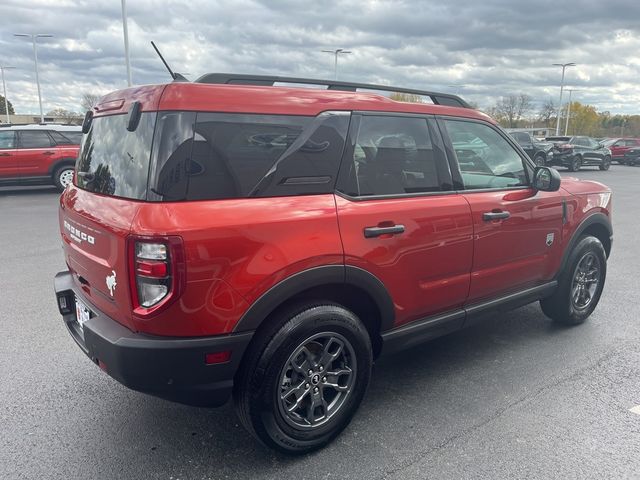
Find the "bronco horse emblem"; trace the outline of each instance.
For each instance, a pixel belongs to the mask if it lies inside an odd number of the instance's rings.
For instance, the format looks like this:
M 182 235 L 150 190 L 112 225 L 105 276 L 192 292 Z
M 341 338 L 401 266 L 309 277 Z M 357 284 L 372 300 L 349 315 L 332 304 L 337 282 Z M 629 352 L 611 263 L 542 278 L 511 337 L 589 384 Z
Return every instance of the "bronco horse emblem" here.
M 112 275 L 106 276 L 106 284 L 111 296 L 113 297 L 115 288 L 117 286 L 116 277 L 116 272 L 112 270 Z

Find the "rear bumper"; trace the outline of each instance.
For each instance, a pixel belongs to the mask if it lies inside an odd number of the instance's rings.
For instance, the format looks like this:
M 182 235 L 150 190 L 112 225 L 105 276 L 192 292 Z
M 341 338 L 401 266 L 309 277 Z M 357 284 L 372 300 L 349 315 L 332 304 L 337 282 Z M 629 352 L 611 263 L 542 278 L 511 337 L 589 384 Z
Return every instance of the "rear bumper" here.
M 191 405 L 210 406 L 219 406 L 227 401 L 232 391 L 233 379 L 254 332 L 248 332 L 210 337 L 192 338 L 160 337 L 135 333 L 97 310 L 92 304 L 76 287 L 69 271 L 57 273 L 54 282 L 56 297 L 66 297 L 71 312 L 62 314 L 64 323 L 72 337 L 85 354 L 117 381 L 132 389 L 170 400 Z M 81 328 L 77 322 L 74 303 L 76 296 L 89 307 L 94 315 Z M 228 362 L 208 365 L 204 362 L 207 353 L 231 351 L 231 358 Z
M 574 153 L 550 153 L 547 157 L 546 165 L 553 166 L 569 166 L 574 157 Z

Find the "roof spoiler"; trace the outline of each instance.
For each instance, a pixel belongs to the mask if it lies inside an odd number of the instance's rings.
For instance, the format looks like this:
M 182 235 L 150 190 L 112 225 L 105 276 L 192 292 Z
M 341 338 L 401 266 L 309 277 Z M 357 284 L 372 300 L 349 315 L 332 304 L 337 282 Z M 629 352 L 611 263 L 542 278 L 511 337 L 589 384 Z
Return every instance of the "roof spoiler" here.
M 215 73 L 204 74 L 193 83 L 222 84 L 268 86 L 272 86 L 276 83 L 307 84 L 308 85 L 326 85 L 328 90 L 335 90 L 356 92 L 358 89 L 384 91 L 424 96 L 429 97 L 434 104 L 438 105 L 458 107 L 471 108 L 463 99 L 458 96 L 451 94 L 383 85 L 356 83 L 337 81 L 290 77 L 258 75 Z

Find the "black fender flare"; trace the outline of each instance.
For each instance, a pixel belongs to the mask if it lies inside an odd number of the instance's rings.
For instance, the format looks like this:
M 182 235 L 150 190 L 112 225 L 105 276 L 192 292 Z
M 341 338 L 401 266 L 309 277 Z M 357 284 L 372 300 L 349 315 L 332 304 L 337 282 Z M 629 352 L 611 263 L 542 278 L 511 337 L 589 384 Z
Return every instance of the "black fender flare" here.
M 391 329 L 395 320 L 394 305 L 390 295 L 383 283 L 376 276 L 365 270 L 351 265 L 325 265 L 301 271 L 281 281 L 262 294 L 248 309 L 234 327 L 233 332 L 255 331 L 269 315 L 279 306 L 296 295 L 315 287 L 321 287 L 327 285 L 350 285 L 365 291 L 375 303 L 380 313 L 381 321 L 380 332 Z
M 556 277 L 560 276 L 565 269 L 571 252 L 586 229 L 594 225 L 599 225 L 605 228 L 608 233 L 610 243 L 612 243 L 613 237 L 613 230 L 610 219 L 608 216 L 601 212 L 597 212 L 590 215 L 581 222 L 575 230 L 571 238 L 568 243 L 562 258 L 561 264 Z M 610 248 L 607 252 L 607 256 L 610 254 Z
M 58 160 L 50 166 L 48 171 L 49 175 L 53 175 L 56 170 L 62 166 L 66 166 L 68 165 L 74 167 L 75 167 L 76 162 L 76 158 L 70 157 L 66 157 Z

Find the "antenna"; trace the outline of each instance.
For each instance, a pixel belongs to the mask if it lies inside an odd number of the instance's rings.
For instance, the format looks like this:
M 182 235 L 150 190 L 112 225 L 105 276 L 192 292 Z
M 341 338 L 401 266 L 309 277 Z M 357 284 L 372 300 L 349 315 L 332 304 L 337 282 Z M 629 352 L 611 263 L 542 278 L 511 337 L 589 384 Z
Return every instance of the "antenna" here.
M 174 81 L 189 81 L 184 76 L 179 73 L 174 73 L 171 69 L 166 61 L 153 41 L 151 41 L 151 44 L 163 63 Z

